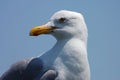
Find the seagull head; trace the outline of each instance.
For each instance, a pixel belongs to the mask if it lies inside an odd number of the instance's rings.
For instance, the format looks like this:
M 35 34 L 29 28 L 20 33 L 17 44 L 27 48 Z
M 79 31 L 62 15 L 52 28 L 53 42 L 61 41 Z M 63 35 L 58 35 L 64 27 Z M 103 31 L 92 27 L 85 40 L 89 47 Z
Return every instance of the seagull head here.
M 75 37 L 73 38 L 78 38 L 78 37 L 83 40 L 87 39 L 87 30 L 85 22 L 83 17 L 81 13 L 80 15 L 80 13 L 66 10 L 62 10 L 57 12 L 50 18 L 49 22 L 48 22 L 45 24 L 41 26 L 37 26 L 32 28 L 30 31 L 30 36 L 37 36 L 43 34 L 50 34 L 54 36 L 57 40 L 65 39 L 69 39 Z

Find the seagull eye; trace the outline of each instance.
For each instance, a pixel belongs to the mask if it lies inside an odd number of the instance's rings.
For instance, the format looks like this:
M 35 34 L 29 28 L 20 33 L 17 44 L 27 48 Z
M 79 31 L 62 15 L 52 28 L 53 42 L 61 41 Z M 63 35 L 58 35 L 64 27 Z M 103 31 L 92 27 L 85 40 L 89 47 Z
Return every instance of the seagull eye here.
M 64 23 L 68 20 L 65 18 L 61 18 L 57 21 L 59 21 L 59 23 Z

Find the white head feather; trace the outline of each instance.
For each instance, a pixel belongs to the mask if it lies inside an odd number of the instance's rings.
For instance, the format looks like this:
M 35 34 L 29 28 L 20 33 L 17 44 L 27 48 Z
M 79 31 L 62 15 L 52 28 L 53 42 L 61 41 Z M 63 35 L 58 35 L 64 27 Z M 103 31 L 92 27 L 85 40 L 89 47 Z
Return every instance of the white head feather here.
M 59 41 L 60 39 L 69 38 L 76 37 L 86 42 L 87 40 L 87 38 L 88 34 L 86 25 L 83 17 L 82 14 L 76 12 L 64 10 L 63 10 L 56 12 L 51 18 L 47 25 L 58 27 L 58 29 L 54 30 L 53 36 L 54 35 Z M 60 20 L 63 20 L 64 18 L 64 22 L 60 22 Z

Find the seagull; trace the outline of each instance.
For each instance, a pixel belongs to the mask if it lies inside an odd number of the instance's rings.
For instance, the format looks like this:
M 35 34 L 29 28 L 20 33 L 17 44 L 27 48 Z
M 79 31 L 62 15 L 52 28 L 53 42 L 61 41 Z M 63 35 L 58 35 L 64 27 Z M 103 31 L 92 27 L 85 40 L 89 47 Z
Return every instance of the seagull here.
M 86 24 L 84 18 L 82 14 L 77 12 L 65 10 L 61 10 L 55 13 L 54 14 L 46 24 L 39 26 L 33 27 L 30 31 L 30 36 L 38 36 L 44 34 L 49 34 L 56 38 L 57 41 L 55 45 L 49 50 L 37 57 L 30 58 L 26 59 L 24 59 L 15 63 L 1 76 L 0 80 L 90 80 L 90 72 L 89 63 L 87 55 L 87 42 L 88 32 Z

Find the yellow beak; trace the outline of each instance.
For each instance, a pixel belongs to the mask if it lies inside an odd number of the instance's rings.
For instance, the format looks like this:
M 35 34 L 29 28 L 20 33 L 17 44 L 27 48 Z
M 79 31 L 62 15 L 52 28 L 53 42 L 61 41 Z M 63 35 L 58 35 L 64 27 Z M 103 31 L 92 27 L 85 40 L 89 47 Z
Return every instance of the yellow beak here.
M 48 26 L 50 27 L 43 25 L 42 26 L 38 26 L 34 27 L 30 30 L 30 34 L 28 35 L 33 36 L 37 36 L 43 34 L 47 34 L 51 32 L 56 28 L 54 27 Z

